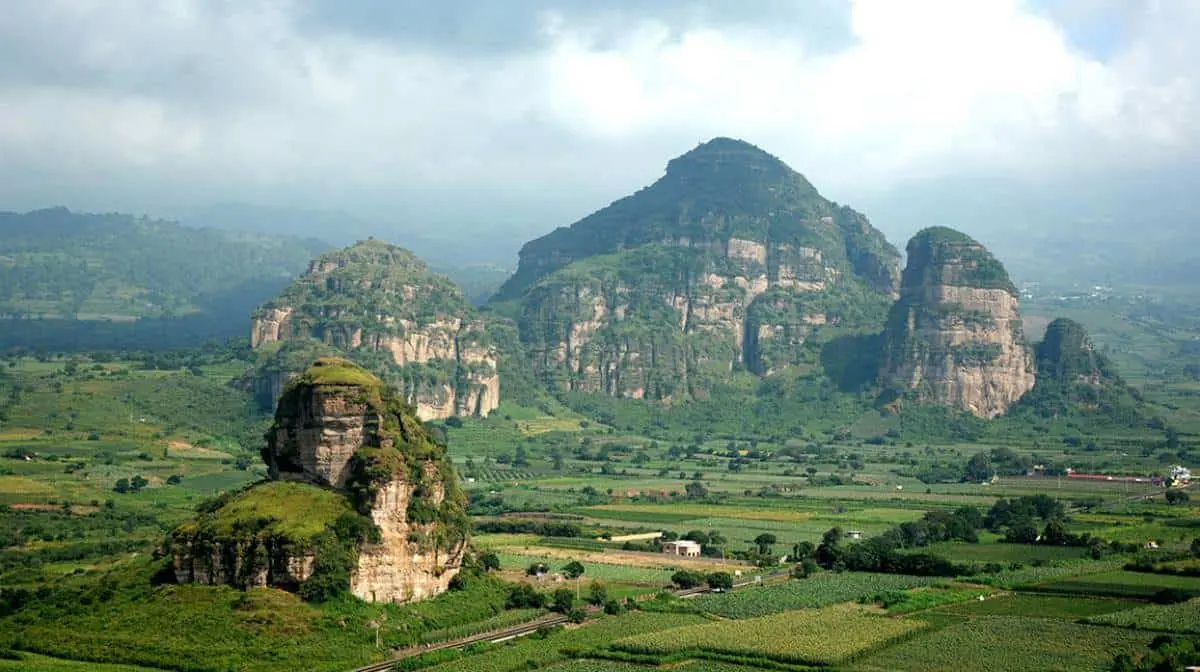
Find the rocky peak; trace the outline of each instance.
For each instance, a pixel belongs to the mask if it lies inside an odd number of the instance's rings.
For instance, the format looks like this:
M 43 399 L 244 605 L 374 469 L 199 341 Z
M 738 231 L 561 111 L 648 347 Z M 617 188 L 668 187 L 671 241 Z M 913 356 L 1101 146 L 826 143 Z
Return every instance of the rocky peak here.
M 894 390 L 911 395 L 920 403 L 931 403 L 962 409 L 981 417 L 994 417 L 1002 414 L 1034 386 L 1034 361 L 1025 342 L 1018 306 L 1018 294 L 1005 269 L 981 244 L 958 231 L 937 226 L 918 233 L 907 245 L 908 259 L 903 275 L 900 296 L 890 312 L 884 336 L 885 350 L 882 378 Z
M 701 396 L 739 367 L 766 376 L 798 363 L 804 352 L 800 346 L 829 327 L 879 330 L 899 281 L 898 253 L 862 214 L 824 199 L 804 177 L 765 151 L 741 141 L 718 137 L 669 162 L 664 176 L 655 183 L 579 221 L 524 245 L 518 270 L 495 297 L 496 303 L 517 303 L 521 338 L 536 371 L 554 388 L 669 401 Z
M 1041 342 L 1036 346 L 1037 380 L 1033 391 L 1022 400 L 1021 406 L 1047 418 L 1075 413 L 1101 411 L 1105 420 L 1124 425 L 1137 425 L 1144 421 L 1144 407 L 1139 395 L 1122 381 L 1112 361 L 1095 347 L 1082 324 L 1060 317 L 1049 324 Z
M 443 446 L 435 442 L 396 392 L 366 370 L 342 358 L 322 358 L 289 384 L 280 402 L 262 454 L 272 479 L 204 511 L 200 519 L 176 529 L 170 542 L 177 580 L 215 584 L 270 585 L 304 591 L 307 584 L 326 586 L 341 580 L 352 594 L 367 601 L 405 602 L 444 592 L 460 566 L 470 533 L 465 499 Z M 343 567 L 345 576 L 321 575 L 348 553 L 355 561 Z M 346 530 L 371 530 L 348 538 Z
M 309 344 L 321 344 L 355 359 L 398 387 L 423 420 L 441 419 L 454 415 L 486 415 L 497 407 L 500 395 L 496 348 L 491 344 L 483 320 L 449 279 L 435 273 L 410 251 L 373 238 L 314 259 L 305 274 L 254 315 L 250 344 L 264 355 L 264 375 L 277 379 L 290 377 L 300 371 L 277 372 L 279 344 Z M 266 390 L 279 389 L 277 384 L 254 386 Z

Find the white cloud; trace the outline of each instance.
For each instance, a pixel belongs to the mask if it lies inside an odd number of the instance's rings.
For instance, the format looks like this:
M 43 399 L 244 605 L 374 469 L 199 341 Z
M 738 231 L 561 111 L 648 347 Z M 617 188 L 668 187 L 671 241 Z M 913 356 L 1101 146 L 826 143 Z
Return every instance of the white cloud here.
M 536 185 L 549 191 L 637 186 L 657 174 L 668 158 L 713 135 L 741 136 L 783 157 L 822 187 L 883 188 L 914 176 L 938 177 L 984 166 L 1020 174 L 1061 171 L 1111 162 L 1150 162 L 1196 150 L 1197 83 L 1190 66 L 1200 57 L 1196 4 L 1163 1 L 1146 5 L 1132 41 L 1106 63 L 1079 52 L 1051 17 L 1015 0 L 855 0 L 850 18 L 854 42 L 834 51 L 817 51 L 805 25 L 671 25 L 660 19 L 623 18 L 619 29 L 568 13 L 543 13 L 538 48 L 479 56 L 434 50 L 424 44 L 358 39 L 344 33 L 301 31 L 296 7 L 284 2 L 30 0 L 24 29 L 0 33 L 26 57 L 0 66 L 0 199 L 19 193 L 46 193 L 81 183 L 117 185 L 152 202 L 160 185 L 198 201 L 233 197 L 245 190 L 290 186 L 320 198 L 401 199 L 406 190 Z

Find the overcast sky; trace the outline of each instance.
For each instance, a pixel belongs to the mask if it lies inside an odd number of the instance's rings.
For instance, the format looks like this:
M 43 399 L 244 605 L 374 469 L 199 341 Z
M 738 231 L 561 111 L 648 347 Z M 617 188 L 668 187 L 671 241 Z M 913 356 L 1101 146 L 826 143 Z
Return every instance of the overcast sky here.
M 507 231 L 520 240 L 574 220 L 659 177 L 668 159 L 716 135 L 740 137 L 781 157 L 835 200 L 860 205 L 879 223 L 894 217 L 888 195 L 910 187 L 962 190 L 964 176 L 1039 184 L 1083 182 L 1114 173 L 1160 174 L 1197 157 L 1200 102 L 1200 0 L 727 0 L 4 0 L 0 25 L 0 210 L 64 204 L 77 209 L 168 213 L 218 201 L 335 209 L 413 229 Z

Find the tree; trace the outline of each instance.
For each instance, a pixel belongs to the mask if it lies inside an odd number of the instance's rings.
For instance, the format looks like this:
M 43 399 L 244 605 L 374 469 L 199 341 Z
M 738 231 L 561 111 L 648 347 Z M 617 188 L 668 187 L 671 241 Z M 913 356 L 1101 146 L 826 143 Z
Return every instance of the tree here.
M 135 493 L 140 491 L 148 485 L 149 481 L 140 475 L 135 475 L 130 482 L 130 491 Z
M 715 572 L 710 574 L 706 578 L 706 582 L 711 591 L 727 591 L 733 588 L 733 576 L 727 572 Z
M 1195 557 L 1200 558 L 1200 537 L 1197 537 L 1192 540 L 1190 547 L 1191 554 Z
M 777 541 L 776 536 L 770 533 L 762 533 L 755 538 L 753 542 L 757 548 L 759 553 L 764 555 L 770 552 L 771 548 Z
M 551 600 L 550 609 L 559 613 L 567 614 L 573 609 L 575 597 L 571 590 L 565 588 L 561 588 L 554 591 Z
M 518 583 L 511 588 L 505 604 L 505 609 L 515 609 L 542 608 L 545 604 L 545 595 L 539 592 L 528 584 L 522 583 Z
M 577 561 L 572 561 L 562 568 L 565 575 L 570 579 L 575 579 L 583 575 L 586 571 L 584 565 Z
M 990 479 L 994 474 L 988 453 L 981 452 L 974 455 L 968 462 L 965 468 L 964 475 L 967 480 L 981 482 Z
M 679 570 L 672 575 L 671 582 L 681 589 L 689 589 L 694 588 L 700 585 L 705 581 L 705 577 L 701 573 L 688 570 Z
M 1184 504 L 1190 500 L 1190 496 L 1186 492 L 1179 490 L 1168 490 L 1165 494 L 1166 501 L 1168 505 Z
M 798 562 L 812 557 L 815 551 L 815 547 L 811 542 L 803 541 L 794 545 L 792 551 L 792 560 Z
M 606 586 L 602 583 L 598 581 L 593 581 L 590 585 L 586 600 L 590 604 L 598 606 L 603 604 L 608 601 L 608 594 Z
M 716 530 L 709 530 L 708 535 L 708 545 L 718 547 L 723 546 L 727 543 L 727 539 Z
M 501 570 L 501 565 L 498 555 L 492 551 L 487 551 L 480 556 L 480 565 L 485 571 Z
M 1005 541 L 1012 543 L 1032 544 L 1037 542 L 1038 533 L 1037 528 L 1031 519 L 1024 519 L 1013 524 L 1007 531 L 1005 535 Z
M 240 471 L 244 471 L 248 470 L 250 466 L 250 462 L 246 457 L 242 456 L 243 457 L 238 457 L 235 461 L 235 469 Z
M 1048 545 L 1067 545 L 1070 540 L 1070 536 L 1067 531 L 1062 519 L 1053 519 L 1046 524 L 1042 536 L 1042 543 Z
M 114 491 L 120 494 L 124 494 L 130 492 L 130 484 L 129 479 L 125 478 L 121 478 L 116 481 L 114 485 Z
M 708 495 L 708 491 L 703 484 L 697 481 L 691 481 L 685 485 L 685 493 L 688 498 L 697 499 L 703 498 Z
M 543 563 L 531 563 L 526 570 L 526 575 L 531 576 L 539 576 L 544 574 L 548 571 L 548 567 Z

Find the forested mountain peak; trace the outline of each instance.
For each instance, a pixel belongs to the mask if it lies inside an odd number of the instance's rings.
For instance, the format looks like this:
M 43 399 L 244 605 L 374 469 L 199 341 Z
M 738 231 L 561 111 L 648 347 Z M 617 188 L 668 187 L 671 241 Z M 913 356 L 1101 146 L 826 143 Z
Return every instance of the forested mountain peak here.
M 808 180 L 776 157 L 744 141 L 717 137 L 668 162 L 664 176 L 650 185 L 566 227 L 562 227 L 523 246 L 517 272 L 498 292 L 496 300 L 513 300 L 543 276 L 580 259 L 651 244 L 663 244 L 684 246 L 725 245 L 731 238 L 761 244 L 773 243 L 819 249 L 827 256 L 851 260 L 855 271 L 871 277 L 872 284 L 891 291 L 899 278 L 892 271 L 900 255 L 862 214 L 823 198 Z
M 335 351 L 345 354 L 401 389 L 423 419 L 489 413 L 499 403 L 499 382 L 496 370 L 496 355 L 481 318 L 450 279 L 435 272 L 408 250 L 381 240 L 369 239 L 346 248 L 321 255 L 311 262 L 306 273 L 256 312 L 251 329 L 251 345 L 266 357 L 255 386 L 265 406 L 271 406 L 281 391 L 282 380 L 297 373 L 291 352 Z

